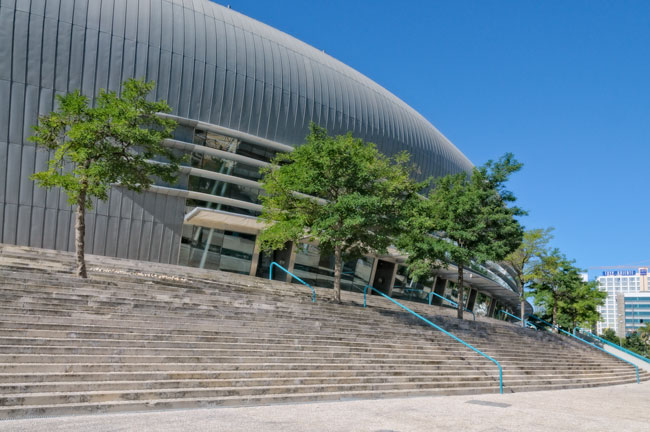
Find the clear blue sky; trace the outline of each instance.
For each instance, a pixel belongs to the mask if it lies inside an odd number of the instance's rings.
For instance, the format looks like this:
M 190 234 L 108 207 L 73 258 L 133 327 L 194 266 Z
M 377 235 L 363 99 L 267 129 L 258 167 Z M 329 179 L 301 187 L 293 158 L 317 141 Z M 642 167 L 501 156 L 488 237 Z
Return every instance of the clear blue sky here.
M 511 151 L 525 165 L 522 171 L 513 177 L 510 186 L 529 215 L 521 220 L 526 227 L 556 227 L 553 244 L 583 267 L 650 262 L 650 194 L 648 190 L 650 174 L 650 0 L 609 0 L 383 1 L 230 0 L 232 8 L 283 31 L 326 52 L 376 81 L 420 112 L 477 165 Z

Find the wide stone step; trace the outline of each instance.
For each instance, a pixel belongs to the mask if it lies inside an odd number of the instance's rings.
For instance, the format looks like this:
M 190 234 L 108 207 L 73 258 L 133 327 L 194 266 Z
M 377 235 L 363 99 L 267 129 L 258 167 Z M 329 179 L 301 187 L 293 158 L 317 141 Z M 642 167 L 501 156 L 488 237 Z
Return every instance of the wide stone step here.
M 236 287 L 220 287 L 219 294 L 222 295 L 224 294 L 226 290 L 231 289 L 237 296 L 242 294 L 241 290 L 245 286 L 238 286 Z M 448 312 L 448 308 L 441 308 L 433 306 L 428 306 L 428 310 L 434 309 L 440 312 Z M 287 297 L 288 293 L 286 288 L 283 293 L 283 297 L 285 298 L 285 302 L 291 302 L 291 296 Z M 505 327 L 503 322 L 490 319 L 486 319 L 491 322 L 500 323 L 499 327 Z M 292 288 L 291 292 L 295 291 L 296 285 L 280 284 L 282 286 L 288 286 Z M 255 292 L 255 296 L 264 295 L 266 290 L 260 292 L 260 291 Z M 71 283 L 78 283 L 78 279 L 72 279 Z M 138 284 L 137 289 L 141 291 L 143 286 Z M 424 306 L 417 303 L 413 303 L 414 306 Z M 389 308 L 393 305 L 385 304 Z M 360 299 L 362 299 L 362 296 L 356 296 Z M 258 283 L 259 285 L 259 279 L 257 279 Z M 278 284 L 277 281 L 273 283 Z M 519 327 L 515 329 L 520 330 Z
M 25 393 L 112 391 L 121 390 L 146 390 L 159 389 L 200 388 L 261 387 L 303 385 L 339 385 L 378 384 L 437 383 L 442 387 L 456 386 L 463 387 L 471 386 L 474 382 L 487 381 L 494 385 L 494 377 L 477 375 L 462 377 L 448 375 L 444 376 L 431 375 L 427 376 L 415 375 L 417 376 L 369 376 L 347 377 L 293 377 L 228 379 L 164 380 L 149 381 L 145 380 L 131 381 L 90 381 L 72 382 L 0 384 L 0 394 L 7 395 Z
M 41 391 L 38 383 L 58 391 L 74 391 L 80 387 L 74 387 L 70 390 L 64 390 L 64 386 L 81 384 L 89 386 L 120 386 L 126 383 L 142 383 L 137 386 L 153 385 L 160 386 L 164 384 L 149 384 L 154 383 L 188 382 L 198 386 L 203 382 L 224 382 L 243 383 L 264 380 L 312 380 L 320 382 L 328 382 L 334 380 L 343 380 L 347 382 L 357 382 L 361 380 L 379 380 L 377 382 L 384 382 L 392 380 L 403 381 L 453 381 L 494 380 L 497 374 L 488 374 L 470 370 L 457 371 L 453 370 L 426 370 L 409 368 L 405 369 L 377 370 L 373 369 L 359 370 L 338 369 L 334 370 L 288 370 L 266 371 L 217 371 L 123 372 L 89 373 L 64 373 L 0 374 L 0 388 L 6 393 L 13 392 Z M 558 371 L 554 373 L 543 372 L 533 377 L 537 380 L 570 379 L 589 379 L 630 378 L 630 370 L 601 373 L 583 373 L 579 375 L 565 371 Z M 504 381 L 510 383 L 521 380 L 530 380 L 530 374 L 508 371 L 504 376 Z M 650 377 L 647 373 L 639 374 L 641 378 Z
M 411 376 L 441 378 L 475 379 L 475 377 L 494 376 L 477 370 L 446 370 L 417 367 L 382 369 L 374 369 L 372 365 L 368 366 L 364 369 L 349 369 L 345 365 L 336 369 L 245 370 L 211 370 L 201 371 L 191 370 L 153 371 L 147 370 L 128 372 L 44 373 L 0 373 L 0 384 L 5 385 L 16 383 L 47 383 L 93 381 L 101 382 L 122 381 L 159 381 L 178 380 L 255 379 L 280 377 L 289 378 L 348 378 L 371 377 L 407 377 Z
M 608 355 L 604 353 L 600 356 L 605 358 L 605 360 L 597 360 L 595 361 L 608 362 L 612 362 L 612 361 L 616 362 L 619 360 L 615 360 L 613 356 L 608 356 Z M 456 344 L 454 349 L 460 352 L 464 352 L 461 350 L 465 349 L 468 353 L 472 352 L 469 349 L 465 348 L 461 345 L 460 344 Z M 41 327 L 46 326 L 44 327 L 48 327 L 52 324 L 36 323 L 36 326 Z M 494 350 L 494 354 L 498 353 L 499 351 L 498 350 Z M 601 355 L 597 352 L 596 353 L 597 355 Z M 1 321 L 0 323 L 0 327 L 2 325 Z
M 556 336 L 555 335 L 555 340 L 562 343 L 566 343 L 566 341 L 561 340 L 567 338 L 559 338 Z M 547 338 L 551 337 L 549 334 L 548 336 L 544 336 Z M 294 310 L 294 316 L 296 312 Z M 366 314 L 362 316 L 367 316 L 367 314 Z M 361 313 L 363 313 L 362 311 Z M 359 321 L 358 319 L 357 321 Z M 553 340 L 552 338 L 551 340 Z
M 74 361 L 79 358 L 88 357 L 98 358 L 102 361 L 109 357 L 114 358 L 118 357 L 128 359 L 139 357 L 150 359 L 159 358 L 191 361 L 198 357 L 210 360 L 215 359 L 244 358 L 264 358 L 279 361 L 283 359 L 309 358 L 320 359 L 352 359 L 361 358 L 373 361 L 396 359 L 403 361 L 441 361 L 461 359 L 474 363 L 478 361 L 489 361 L 478 354 L 471 352 L 456 352 L 445 350 L 429 352 L 402 353 L 393 351 L 345 350 L 333 347 L 327 350 L 315 350 L 302 347 L 298 349 L 279 349 L 275 347 L 258 347 L 254 349 L 192 349 L 172 348 L 166 349 L 136 348 L 69 347 L 21 346 L 0 346 L 0 359 L 32 359 L 36 356 L 57 356 L 57 362 Z M 503 364 L 519 364 L 534 367 L 549 361 L 535 357 L 527 358 L 519 356 L 510 356 L 500 355 L 497 360 Z M 579 365 L 587 367 L 605 367 L 601 362 L 585 359 L 564 358 L 555 360 L 554 364 L 559 367 L 567 365 Z
M 293 370 L 336 371 L 340 370 L 357 371 L 364 371 L 370 368 L 387 371 L 408 369 L 422 372 L 467 370 L 472 372 L 493 373 L 498 373 L 497 368 L 493 363 L 477 364 L 470 368 L 462 367 L 452 364 L 425 364 L 421 363 L 409 364 L 401 364 L 377 362 L 372 364 L 348 361 L 347 363 L 330 362 L 326 363 L 312 362 L 275 363 L 261 362 L 247 363 L 243 362 L 197 363 L 175 363 L 171 362 L 159 363 L 101 363 L 97 362 L 89 363 L 49 363 L 45 359 L 41 362 L 23 363 L 0 363 L 0 373 L 16 374 L 29 373 L 76 373 L 135 372 L 166 372 L 182 370 L 203 371 L 274 371 Z
M 197 319 L 213 319 L 217 315 L 222 319 L 241 320 L 244 315 L 251 323 L 270 319 L 274 319 L 279 322 L 295 320 L 302 317 L 308 320 L 307 322 L 327 322 L 329 326 L 339 323 L 347 323 L 348 317 L 344 319 L 336 319 L 320 314 L 317 309 L 307 311 L 303 310 L 282 312 L 278 311 L 264 311 L 249 308 L 236 310 L 229 308 L 223 308 L 211 309 L 204 306 L 197 308 L 183 306 L 178 308 L 167 306 L 161 309 L 149 308 L 145 305 L 135 307 L 131 304 L 124 308 L 119 305 L 114 305 L 109 307 L 87 306 L 71 308 L 68 301 L 60 300 L 66 306 L 56 307 L 50 304 L 38 307 L 23 303 L 18 306 L 5 305 L 1 308 L 6 314 L 15 313 L 61 316 L 83 316 L 82 312 L 85 311 L 97 316 L 109 315 L 113 318 L 123 317 L 132 319 L 139 316 L 154 319 L 163 315 L 168 316 L 191 317 Z M 367 326 L 361 320 L 357 319 L 356 324 L 361 327 Z M 372 318 L 370 314 L 364 313 L 365 319 Z M 114 301 L 108 299 L 105 303 L 109 304 Z M 138 310 L 131 313 L 127 312 L 132 309 Z M 526 341 L 522 336 L 519 340 Z M 254 315 L 251 310 L 257 310 Z
M 260 344 L 269 345 L 275 350 L 289 349 L 321 351 L 374 352 L 389 350 L 396 353 L 415 354 L 419 353 L 456 352 L 466 353 L 466 350 L 458 351 L 460 345 L 454 341 L 443 343 L 414 345 L 377 343 L 354 341 L 339 341 L 335 343 L 328 340 L 291 340 L 287 338 L 265 339 L 260 339 L 253 341 L 232 342 L 227 340 L 210 342 L 188 342 L 182 339 L 177 341 L 157 340 L 93 339 L 74 337 L 58 338 L 4 337 L 0 335 L 0 348 L 8 352 L 16 348 L 22 350 L 26 347 L 30 350 L 37 350 L 43 347 L 52 348 L 56 347 L 83 348 L 99 348 L 174 349 L 219 349 L 223 350 L 260 349 Z M 491 349 L 492 352 L 505 356 L 531 357 L 540 358 L 545 357 L 557 359 L 557 354 L 548 355 L 548 351 L 523 351 L 516 349 Z M 560 353 L 560 358 L 572 358 L 572 353 Z
M 487 387 L 476 387 L 474 388 L 461 388 L 437 389 L 369 391 L 329 392 L 293 394 L 247 396 L 237 396 L 210 398 L 183 398 L 160 400 L 132 401 L 116 401 L 101 403 L 73 403 L 54 405 L 44 405 L 13 407 L 0 407 L 0 419 L 77 414 L 90 414 L 153 410 L 218 407 L 223 406 L 235 406 L 326 401 L 361 399 L 371 399 L 405 397 L 497 393 L 498 389 Z
M 75 317 L 55 316 L 55 315 L 39 317 L 16 313 L 12 314 L 8 313 L 1 316 L 0 326 L 10 326 L 14 323 L 18 322 L 22 324 L 41 325 L 45 319 L 50 325 L 64 324 L 70 326 L 88 326 L 96 329 L 117 328 L 142 329 L 147 328 L 183 330 L 193 331 L 202 330 L 213 331 L 217 329 L 248 329 L 254 332 L 261 326 L 268 330 L 268 324 L 265 320 L 257 321 L 252 321 L 232 319 L 192 320 L 192 324 L 188 322 L 178 323 L 167 321 L 161 316 L 145 316 L 141 319 L 134 319 L 130 320 L 117 314 L 115 318 L 106 316 L 80 315 Z M 438 340 L 448 338 L 444 335 L 429 326 L 409 326 L 405 327 L 398 322 L 381 329 L 384 337 L 414 336 L 418 337 L 425 335 L 430 338 Z M 369 327 L 352 324 L 345 326 L 338 326 L 324 322 L 312 320 L 302 326 L 304 331 L 315 331 L 319 334 L 326 333 L 353 333 L 363 336 L 372 337 L 376 332 L 372 332 Z M 277 320 L 274 325 L 274 329 L 281 331 L 295 331 L 295 327 L 290 320 Z M 469 343 L 483 341 L 487 339 L 471 337 L 460 332 L 456 332 L 462 337 L 465 336 Z M 509 340 L 507 344 L 512 345 L 514 341 Z
M 63 392 L 67 393 L 113 391 L 185 389 L 209 389 L 251 387 L 271 387 L 301 385 L 306 386 L 321 386 L 375 384 L 391 384 L 404 385 L 437 384 L 440 388 L 459 387 L 474 387 L 472 383 L 483 382 L 495 385 L 495 377 L 478 375 L 468 376 L 439 376 L 432 375 L 383 376 L 329 377 L 278 377 L 223 379 L 147 380 L 127 381 L 81 381 L 28 383 L 0 384 L 0 394 L 9 395 L 17 394 Z M 504 386 L 551 385 L 568 385 L 628 381 L 633 378 L 628 374 L 604 374 L 587 376 L 559 376 L 549 375 L 537 377 L 532 381 L 529 376 L 522 375 L 516 377 L 508 376 L 504 377 Z
M 210 388 L 206 389 L 196 388 L 183 388 L 164 390 L 99 391 L 52 393 L 25 393 L 0 396 L 0 406 L 5 407 L 20 405 L 32 405 L 82 403 L 101 403 L 115 401 L 172 399 L 181 398 L 213 398 L 233 396 L 257 396 L 274 394 L 281 395 L 324 392 L 352 392 L 367 391 L 378 392 L 400 390 L 433 390 L 449 388 L 458 390 L 462 384 L 472 388 L 495 388 L 495 382 L 482 382 L 470 383 L 464 382 L 430 383 L 426 382 L 414 383 L 407 383 L 343 384 L 333 384 L 274 386 Z
M 398 341 L 393 339 L 365 337 L 341 334 L 333 335 L 294 333 L 281 333 L 259 332 L 254 335 L 240 334 L 233 332 L 204 332 L 197 334 L 186 332 L 134 332 L 122 333 L 114 329 L 106 331 L 88 331 L 83 328 L 57 330 L 38 328 L 9 328 L 0 328 L 0 336 L 6 340 L 21 341 L 40 340 L 73 341 L 79 339 L 86 339 L 91 346 L 103 342 L 125 346 L 131 343 L 136 344 L 140 343 L 149 344 L 165 343 L 177 345 L 184 344 L 202 346 L 213 344 L 245 344 L 264 345 L 268 344 L 315 345 L 357 346 L 364 347 L 418 349 L 427 350 L 433 344 L 439 347 L 452 348 L 459 348 L 459 343 L 448 338 L 443 342 L 431 340 L 426 338 L 414 339 L 403 338 Z M 570 355 L 586 355 L 593 352 L 600 355 L 597 350 L 587 351 L 583 350 L 559 353 Z

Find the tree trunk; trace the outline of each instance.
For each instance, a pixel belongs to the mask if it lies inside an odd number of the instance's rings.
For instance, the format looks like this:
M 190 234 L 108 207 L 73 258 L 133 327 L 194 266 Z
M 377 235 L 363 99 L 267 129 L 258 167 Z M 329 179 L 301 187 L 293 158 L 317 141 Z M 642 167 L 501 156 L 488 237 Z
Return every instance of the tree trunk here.
M 520 287 L 520 306 L 521 322 L 522 328 L 526 328 L 525 319 L 525 298 L 523 284 Z
M 457 315 L 458 319 L 463 319 L 464 303 L 464 297 L 463 274 L 463 265 L 458 263 L 458 302 Z
M 557 303 L 557 299 L 554 299 L 553 302 L 553 310 L 552 323 L 554 327 L 553 330 L 555 333 L 559 333 L 559 331 L 557 329 L 557 311 L 558 307 Z
M 341 280 L 343 263 L 342 262 L 342 248 L 339 246 L 335 246 L 335 257 L 334 280 L 334 292 L 335 300 L 340 303 L 341 301 Z
M 82 180 L 82 186 L 77 201 L 77 207 L 75 229 L 75 243 L 77 267 L 76 272 L 79 277 L 83 278 L 87 278 L 87 274 L 85 260 L 85 215 L 86 195 L 87 187 Z

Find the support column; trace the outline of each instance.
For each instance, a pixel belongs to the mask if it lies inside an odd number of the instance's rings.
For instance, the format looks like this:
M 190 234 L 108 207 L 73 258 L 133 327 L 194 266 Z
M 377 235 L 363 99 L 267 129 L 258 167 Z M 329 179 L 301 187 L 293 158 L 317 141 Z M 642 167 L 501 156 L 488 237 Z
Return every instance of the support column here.
M 396 261 L 394 264 L 394 268 L 392 274 L 391 280 L 388 289 L 388 296 L 392 296 L 392 291 L 396 277 L 396 276 L 398 269 L 398 264 Z
M 287 268 L 288 271 L 292 273 L 294 272 L 294 267 L 296 259 L 297 251 L 297 247 L 295 243 L 291 241 L 290 250 L 290 256 Z M 290 276 L 292 275 L 287 274 L 286 277 L 286 282 L 291 282 L 292 277 Z
M 490 297 L 490 304 L 489 304 L 487 316 L 490 317 L 492 317 L 497 302 L 495 298 L 494 297 Z
M 376 256 L 374 256 L 373 259 L 373 265 L 371 271 L 370 277 L 368 283 L 372 286 L 376 273 L 379 260 L 380 259 Z
M 260 251 L 260 247 L 257 241 L 256 241 L 253 253 L 250 270 L 249 274 L 250 276 L 254 276 L 256 275 L 259 261 Z
M 214 229 L 210 228 L 203 252 L 201 258 L 199 266 L 199 268 L 204 269 L 207 258 L 207 255 L 209 251 L 209 247 L 210 247 L 214 232 Z

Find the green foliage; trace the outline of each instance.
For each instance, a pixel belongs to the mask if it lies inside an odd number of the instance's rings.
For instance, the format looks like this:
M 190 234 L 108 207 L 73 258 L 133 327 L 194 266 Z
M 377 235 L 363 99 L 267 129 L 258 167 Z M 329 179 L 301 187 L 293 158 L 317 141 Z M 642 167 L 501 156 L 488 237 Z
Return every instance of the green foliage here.
M 328 135 L 325 129 L 312 124 L 306 143 L 292 152 L 278 155 L 273 161 L 271 166 L 263 170 L 264 177 L 262 183 L 265 193 L 261 198 L 263 207 L 261 218 L 271 223 L 259 234 L 258 241 L 263 250 L 281 249 L 287 241 L 317 241 L 323 253 L 334 253 L 338 262 L 342 256 L 351 259 L 370 253 L 385 253 L 393 238 L 399 233 L 400 225 L 406 202 L 415 199 L 416 193 L 422 186 L 410 179 L 413 168 L 406 153 L 401 153 L 392 158 L 382 155 L 374 145 L 355 138 L 350 134 L 334 137 Z M 340 296 L 340 268 L 335 268 L 335 290 Z
M 518 247 L 522 239 L 523 229 L 515 217 L 526 213 L 518 207 L 508 205 L 516 200 L 514 195 L 505 189 L 505 183 L 511 174 L 519 170 L 522 165 L 515 160 L 511 154 L 506 154 L 496 162 L 490 161 L 482 167 L 474 168 L 470 177 L 465 172 L 436 179 L 434 187 L 427 198 L 415 203 L 411 209 L 409 218 L 404 221 L 403 235 L 397 240 L 398 247 L 409 255 L 407 262 L 411 276 L 418 279 L 428 275 L 432 270 L 448 261 L 455 263 L 458 267 L 460 291 L 462 297 L 462 269 L 472 262 L 482 263 L 488 260 L 500 261 Z M 462 317 L 462 308 L 459 306 L 459 317 Z
M 607 293 L 598 289 L 598 285 L 597 281 L 585 282 L 580 278 L 572 281 L 574 282 L 572 289 L 568 290 L 565 297 L 560 300 L 558 311 L 558 322 L 560 326 L 572 329 L 578 326 L 589 328 L 593 327 L 601 318 L 600 314 L 596 307 L 604 305 Z
M 643 339 L 638 331 L 627 335 L 623 343 L 623 347 L 645 357 L 650 357 L 650 346 Z
M 131 190 L 140 191 L 151 186 L 154 176 L 168 182 L 175 181 L 179 160 L 169 148 L 162 146 L 162 140 L 170 136 L 176 125 L 175 121 L 158 117 L 156 112 L 169 112 L 170 108 L 164 101 L 150 102 L 145 99 L 153 88 L 154 83 L 131 79 L 124 83 L 121 96 L 109 91 L 101 90 L 93 107 L 89 106 L 89 100 L 77 90 L 64 96 L 57 96 L 58 110 L 39 118 L 39 124 L 33 128 L 35 133 L 29 139 L 38 145 L 55 152 L 48 164 L 48 169 L 32 176 L 39 186 L 47 188 L 60 187 L 66 192 L 70 205 L 78 204 L 81 196 L 89 209 L 92 204 L 91 197 L 106 201 L 111 184 L 117 183 Z M 161 156 L 170 164 L 151 163 L 149 160 Z
M 580 269 L 574 266 L 574 261 L 567 259 L 558 249 L 554 249 L 549 253 L 541 257 L 541 261 L 535 266 L 531 275 L 532 280 L 531 291 L 535 299 L 535 303 L 551 314 L 553 323 L 571 330 L 576 326 L 591 327 L 600 319 L 600 315 L 597 311 L 597 307 L 605 303 L 606 293 L 599 290 L 595 282 L 583 282 Z
M 614 330 L 610 328 L 606 328 L 600 336 L 604 339 L 615 344 L 620 345 L 621 342 L 619 338 Z
M 646 345 L 650 347 L 650 322 L 646 322 L 642 327 L 638 329 L 638 333 L 640 338 Z
M 518 248 L 507 256 L 504 261 L 514 270 L 517 276 L 517 280 L 522 296 L 524 293 L 524 288 L 526 284 L 532 281 L 535 266 L 540 264 L 542 256 L 548 253 L 548 244 L 553 237 L 552 232 L 554 228 L 550 227 L 545 229 L 531 229 L 524 232 L 522 242 Z

